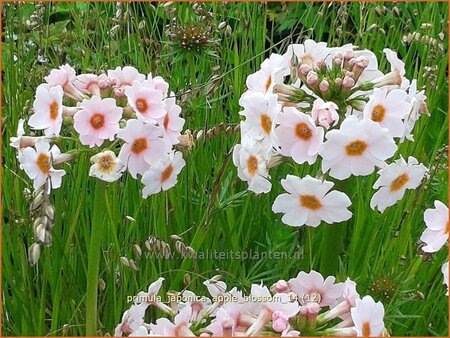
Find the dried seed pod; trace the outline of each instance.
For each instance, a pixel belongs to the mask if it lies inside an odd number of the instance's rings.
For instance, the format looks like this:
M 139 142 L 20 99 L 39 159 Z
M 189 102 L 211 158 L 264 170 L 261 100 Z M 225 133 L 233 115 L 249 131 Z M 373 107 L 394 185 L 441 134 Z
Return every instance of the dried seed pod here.
M 147 249 L 147 250 L 151 252 L 153 249 L 153 247 L 150 241 L 148 240 L 145 241 L 145 245 Z
M 53 222 L 55 218 L 55 208 L 51 204 L 47 204 L 49 205 L 46 205 L 44 211 L 43 211 L 45 216 L 47 216 L 51 222 Z
M 199 130 L 196 134 L 196 139 L 198 140 L 202 137 L 204 133 L 203 130 Z
M 171 255 L 171 251 L 170 247 L 167 243 L 163 242 L 164 244 L 162 252 L 163 252 L 164 258 L 169 259 Z
M 227 24 L 224 20 L 223 22 L 219 23 L 218 28 L 219 30 L 224 28 L 228 25 Z
M 187 256 L 191 258 L 195 258 L 196 256 L 196 251 L 190 246 L 186 246 L 186 256 Z
M 130 267 L 131 268 L 136 271 L 139 271 L 139 269 L 134 260 L 130 259 L 129 261 Z
M 221 275 L 217 275 L 213 276 L 210 280 L 210 282 L 217 282 L 221 280 L 223 276 Z
M 181 241 L 176 241 L 175 244 L 175 249 L 180 255 L 184 257 L 185 256 L 187 251 L 186 248 L 185 244 Z
M 180 236 L 176 235 L 171 235 L 169 238 L 174 241 L 176 242 L 177 241 L 182 241 L 182 238 Z
M 142 255 L 142 250 L 140 246 L 138 244 L 134 244 L 133 246 L 133 250 L 135 255 L 138 259 L 140 259 Z
M 100 278 L 98 282 L 98 287 L 100 291 L 104 291 L 106 287 L 106 284 L 104 280 Z
M 39 244 L 35 243 L 34 243 L 29 247 L 28 252 L 28 257 L 30 265 L 33 266 L 36 264 L 40 257 L 41 252 L 41 248 Z
M 122 256 L 121 258 L 120 256 L 120 260 L 123 265 L 128 268 L 130 267 L 130 262 L 126 257 Z
M 32 203 L 30 207 L 30 210 L 31 212 L 35 211 L 42 206 L 43 203 L 45 198 L 44 193 L 44 191 L 42 190 L 35 196 Z
M 191 282 L 191 278 L 189 274 L 187 273 L 185 273 L 183 277 L 183 285 L 186 286 L 190 285 Z

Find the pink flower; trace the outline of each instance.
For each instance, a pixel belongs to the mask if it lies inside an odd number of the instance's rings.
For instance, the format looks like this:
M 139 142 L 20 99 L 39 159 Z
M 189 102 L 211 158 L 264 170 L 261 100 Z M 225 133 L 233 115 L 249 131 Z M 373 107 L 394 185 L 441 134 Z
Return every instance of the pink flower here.
M 74 82 L 76 78 L 76 73 L 74 69 L 70 65 L 66 64 L 61 66 L 60 65 L 59 69 L 52 69 L 49 75 L 44 78 L 47 83 L 52 86 L 57 86 L 59 85 L 63 87 L 68 84 Z
M 119 337 L 123 335 L 123 333 L 128 334 L 132 333 L 140 328 L 144 321 L 144 317 L 146 308 L 141 305 L 132 305 L 129 310 L 125 311 L 123 315 L 120 323 L 116 326 L 114 336 Z
M 384 308 L 382 303 L 380 302 L 375 303 L 375 302 L 371 296 L 366 296 L 361 299 L 356 299 L 356 306 L 351 309 L 351 316 L 355 325 L 355 328 L 357 332 L 357 336 L 370 337 L 380 336 L 384 329 Z
M 74 128 L 80 135 L 81 144 L 88 145 L 92 148 L 96 145 L 101 146 L 106 139 L 113 140 L 119 129 L 119 122 L 122 117 L 122 108 L 116 106 L 116 101 L 112 98 L 101 99 L 99 96 L 94 96 L 90 99 L 84 99 L 80 105 L 81 110 L 76 113 L 74 117 Z
M 187 336 L 195 336 L 189 328 L 191 325 L 190 320 L 192 311 L 190 307 L 185 307 L 176 315 L 174 319 L 174 324 L 166 318 L 161 318 L 156 320 L 156 324 L 152 324 L 150 325 L 152 333 L 156 336 L 186 337 Z
M 21 166 L 29 177 L 33 180 L 33 188 L 36 190 L 43 186 L 49 178 L 51 184 L 51 188 L 59 188 L 61 185 L 62 177 L 67 173 L 63 170 L 57 170 L 53 168 L 53 160 L 60 155 L 60 150 L 55 144 L 50 150 L 50 144 L 44 140 L 40 139 L 36 141 L 35 149 L 28 147 L 22 150 L 21 156 L 19 156 L 19 159 Z
M 339 115 L 337 111 L 338 107 L 334 102 L 326 102 L 319 98 L 314 101 L 311 114 L 314 121 L 318 122 L 318 124 L 328 129 L 332 125 L 339 121 Z
M 18 150 L 28 147 L 33 147 L 38 139 L 46 139 L 46 137 L 36 137 L 23 135 L 25 134 L 24 125 L 24 119 L 19 119 L 17 131 L 17 136 L 10 137 L 10 146 Z
M 427 244 L 421 249 L 426 252 L 436 252 L 440 250 L 448 241 L 448 237 L 450 228 L 449 217 L 449 211 L 447 206 L 443 203 L 437 200 L 434 203 L 435 208 L 431 208 L 424 211 L 424 219 L 427 227 L 419 239 Z
M 59 135 L 63 120 L 62 116 L 63 108 L 62 102 L 63 96 L 63 91 L 60 85 L 53 87 L 44 84 L 37 86 L 35 101 L 34 99 L 33 108 L 34 113 L 30 118 L 28 122 L 31 128 L 40 130 L 43 129 L 46 136 Z
M 337 317 L 345 318 L 349 316 L 350 308 L 356 306 L 356 300 L 361 299 L 356 289 L 356 283 L 348 278 L 343 285 L 343 291 L 341 296 L 338 300 L 338 304 L 329 311 L 319 317 L 323 317 L 318 320 L 325 322 L 333 319 Z
M 324 132 L 322 128 L 316 126 L 312 118 L 308 115 L 299 111 L 293 107 L 285 107 L 282 113 L 278 115 L 275 123 L 278 125 L 275 129 L 274 133 L 276 138 L 277 148 L 282 155 L 292 157 L 295 162 L 302 164 L 307 161 L 310 165 L 316 161 L 318 153 L 323 141 Z
M 246 80 L 246 84 L 249 90 L 259 92 L 264 94 L 268 93 L 272 93 L 273 87 L 276 83 L 283 83 L 283 77 L 289 74 L 289 69 L 286 61 L 281 55 L 273 53 L 269 58 L 265 59 L 261 65 L 261 69 L 254 73 L 248 76 Z
M 331 306 L 336 304 L 338 297 L 342 296 L 343 284 L 341 283 L 335 283 L 335 277 L 331 276 L 327 277 L 325 280 L 321 274 L 311 269 L 310 273 L 300 272 L 296 277 L 289 280 L 288 282 L 292 291 L 298 295 L 300 301 L 305 303 L 312 302 L 318 303 L 321 306 Z
M 114 93 L 117 96 L 124 96 L 124 89 L 128 86 L 132 85 L 134 81 L 145 81 L 145 75 L 139 73 L 136 68 L 130 66 L 126 66 L 122 68 L 118 67 L 114 70 L 108 70 L 108 77 L 112 82 L 115 89 Z
M 144 199 L 150 195 L 160 192 L 161 190 L 166 191 L 175 186 L 177 182 L 177 176 L 185 165 L 185 161 L 182 157 L 182 153 L 178 151 L 170 153 L 165 159 L 162 159 L 156 163 L 152 164 L 150 168 L 142 175 L 142 182 L 145 186 L 142 192 Z
M 118 132 L 117 136 L 126 142 L 123 146 L 119 154 L 119 158 L 124 162 L 133 178 L 137 178 L 137 174 L 143 174 L 151 165 L 155 164 L 171 151 L 171 145 L 161 137 L 163 133 L 162 128 L 151 124 L 145 124 L 142 120 L 130 119 L 127 123 L 126 127 Z
M 152 77 L 152 73 L 149 73 L 147 77 L 146 83 L 162 93 L 164 98 L 166 98 L 168 93 L 169 85 L 161 76 Z M 174 96 L 174 93 L 171 93 L 171 96 Z
M 88 94 L 100 96 L 99 79 L 100 79 L 98 75 L 92 74 L 81 74 L 76 77 L 75 83 L 74 81 L 74 86 L 83 93 Z
M 176 104 L 174 97 L 165 100 L 165 107 L 166 111 L 165 115 L 157 120 L 158 124 L 163 127 L 164 131 L 164 136 L 170 143 L 174 145 L 179 143 L 178 137 L 181 136 L 181 132 L 184 125 L 185 121 L 184 119 L 180 117 L 181 110 L 180 106 Z
M 135 82 L 130 86 L 125 89 L 125 94 L 128 99 L 128 103 L 136 113 L 138 117 L 142 119 L 146 122 L 155 122 L 159 119 L 165 116 L 166 112 L 163 100 L 163 94 L 148 82 L 144 81 L 145 82 Z

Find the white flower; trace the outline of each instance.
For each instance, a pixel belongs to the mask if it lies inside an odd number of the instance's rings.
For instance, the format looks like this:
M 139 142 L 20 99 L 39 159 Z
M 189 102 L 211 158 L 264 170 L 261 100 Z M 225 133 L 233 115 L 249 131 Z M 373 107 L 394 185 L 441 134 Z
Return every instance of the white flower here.
M 162 92 L 154 87 L 153 83 L 148 80 L 141 82 L 135 81 L 132 85 L 125 88 L 124 92 L 128 99 L 128 103 L 135 112 L 138 117 L 146 122 L 155 122 L 166 115 L 165 106 Z
M 446 296 L 447 295 L 448 297 L 449 293 L 449 262 L 447 261 L 448 262 L 444 263 L 441 269 L 441 271 L 443 275 L 444 280 L 444 284 L 446 284 L 447 288 Z
M 267 93 L 272 93 L 273 86 L 277 83 L 283 83 L 283 77 L 289 74 L 289 69 L 287 66 L 286 60 L 281 55 L 277 54 L 271 54 L 269 58 L 265 59 L 261 65 L 261 70 L 258 71 L 248 76 L 246 82 L 247 87 L 250 92 L 253 91 L 259 92 L 264 94 Z
M 269 192 L 271 189 L 271 184 L 268 180 L 269 175 L 268 173 L 267 164 L 270 158 L 266 150 L 264 150 L 260 143 L 250 140 L 243 143 L 235 145 L 233 152 L 233 162 L 237 169 L 239 178 L 243 181 L 248 182 L 248 189 L 256 193 L 256 194 Z
M 405 127 L 403 121 L 403 119 L 407 117 L 413 107 L 408 101 L 408 96 L 405 91 L 398 89 L 394 89 L 388 92 L 386 88 L 383 89 L 375 88 L 373 93 L 365 106 L 363 113 L 364 117 L 379 123 L 383 127 L 388 129 L 392 137 L 402 137 L 405 132 Z
M 379 208 L 377 209 L 383 213 L 386 208 L 393 205 L 404 196 L 406 189 L 414 189 L 418 187 L 426 172 L 427 168 L 422 164 L 418 164 L 418 161 L 413 157 L 408 157 L 408 163 L 402 158 L 399 159 L 382 169 L 378 172 L 379 176 L 378 180 L 374 183 L 373 188 L 376 189 L 380 188 L 373 196 L 370 202 L 371 209 Z
M 366 296 L 361 299 L 356 299 L 356 306 L 351 309 L 351 316 L 355 326 L 357 332 L 357 336 L 370 337 L 380 336 L 384 329 L 384 308 L 381 302 L 375 302 L 371 296 Z
M 179 143 L 178 137 L 181 136 L 181 132 L 184 125 L 185 121 L 184 119 L 180 117 L 181 110 L 180 106 L 176 104 L 175 97 L 165 99 L 165 106 L 166 112 L 164 116 L 157 120 L 158 124 L 163 127 L 164 133 L 165 138 L 173 145 Z
M 322 164 L 322 170 L 324 173 L 330 169 L 330 175 L 335 178 L 342 180 L 347 178 L 352 174 L 356 176 L 363 176 L 368 175 L 374 171 L 375 167 L 383 167 L 386 165 L 385 160 L 393 156 L 397 149 L 395 144 L 387 129 L 383 128 L 377 123 L 369 119 L 360 120 L 354 116 L 349 116 L 343 121 L 339 130 L 331 130 L 327 132 L 326 137 L 327 141 L 323 145 L 319 153 L 323 159 Z
M 287 193 L 279 195 L 275 200 L 271 210 L 277 213 L 284 213 L 282 219 L 283 223 L 293 226 L 299 226 L 306 225 L 316 227 L 320 224 L 322 220 L 329 224 L 344 221 L 350 219 L 352 214 L 347 208 L 352 204 L 347 195 L 338 191 L 329 191 L 335 184 L 331 182 L 319 180 L 308 175 L 303 178 L 291 175 L 287 175 L 286 179 L 281 179 L 281 183 Z
M 424 211 L 424 220 L 427 227 L 419 239 L 427 244 L 421 249 L 425 252 L 436 252 L 440 250 L 448 241 L 448 236 L 450 228 L 448 207 L 437 199 L 434 203 L 435 209 L 431 208 Z
M 391 50 L 391 49 L 386 48 L 382 50 L 385 54 L 387 59 L 391 66 L 391 72 L 393 72 L 397 74 L 397 75 L 401 77 L 401 81 L 400 88 L 404 89 L 408 88 L 409 84 L 409 80 L 405 77 L 406 72 L 405 69 L 405 65 L 403 61 L 399 59 L 396 52 Z
M 283 109 L 283 113 L 279 114 L 276 120 L 277 125 L 274 132 L 275 136 L 275 142 L 277 145 L 277 149 L 282 155 L 292 157 L 295 162 L 301 164 L 307 161 L 310 165 L 316 161 L 318 152 L 322 144 L 323 140 L 324 130 L 320 127 L 317 128 L 312 118 L 308 115 L 299 111 L 293 107 L 287 107 Z
M 64 170 L 58 170 L 54 169 L 52 163 L 54 158 L 60 155 L 60 150 L 55 144 L 50 150 L 50 144 L 46 141 L 41 139 L 36 141 L 35 149 L 28 147 L 22 150 L 22 154 L 19 158 L 22 167 L 30 178 L 33 179 L 33 188 L 36 190 L 43 186 L 49 178 L 51 184 L 51 188 L 55 189 L 60 187 L 62 178 L 66 173 Z
M 34 113 L 29 119 L 28 123 L 31 128 L 40 130 L 44 129 L 45 136 L 59 135 L 63 120 L 62 116 L 63 108 L 62 101 L 64 93 L 62 88 L 60 85 L 52 87 L 46 84 L 42 84 L 37 87 L 35 101 L 34 99 L 33 108 Z
M 245 109 L 238 114 L 246 117 L 245 123 L 247 127 L 245 134 L 250 138 L 263 141 L 266 145 L 270 146 L 270 142 L 273 129 L 273 122 L 276 117 L 280 113 L 281 107 L 277 102 L 277 95 L 273 94 L 264 95 L 264 94 L 257 92 L 253 92 L 243 96 L 238 103 Z
M 416 122 L 420 117 L 420 112 L 425 106 L 426 95 L 425 95 L 423 90 L 417 92 L 417 80 L 413 79 L 408 90 L 408 97 L 409 101 L 412 105 L 412 108 L 405 120 L 405 129 L 404 134 L 400 140 L 402 142 L 405 138 L 411 141 L 415 141 L 414 140 L 412 132 L 414 128 Z
M 177 176 L 185 165 L 181 152 L 176 151 L 171 153 L 165 158 L 152 165 L 142 176 L 142 182 L 145 186 L 142 191 L 144 199 L 150 195 L 160 192 L 161 190 L 166 191 L 176 185 L 177 181 Z
M 125 167 L 123 162 L 118 158 L 116 156 L 113 152 L 109 150 L 105 150 L 91 157 L 91 163 L 93 163 L 90 168 L 89 175 L 97 178 L 107 182 L 112 182 L 116 181 L 121 177 Z
M 306 64 L 312 67 L 316 62 L 320 60 L 324 60 L 329 54 L 331 50 L 328 46 L 326 42 L 316 42 L 310 39 L 306 39 L 303 44 L 292 44 L 288 46 L 287 51 L 283 56 L 285 58 L 285 62 L 288 63 L 294 53 L 297 56 L 299 64 Z

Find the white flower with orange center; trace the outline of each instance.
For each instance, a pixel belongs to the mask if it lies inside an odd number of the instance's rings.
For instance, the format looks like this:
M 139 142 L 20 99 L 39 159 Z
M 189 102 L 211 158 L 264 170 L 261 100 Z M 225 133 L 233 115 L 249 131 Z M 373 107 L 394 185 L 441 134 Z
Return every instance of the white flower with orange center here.
M 164 98 L 166 98 L 168 93 L 169 88 L 169 84 L 165 81 L 163 77 L 159 76 L 155 76 L 154 78 L 150 72 L 147 76 L 147 80 L 145 82 L 151 86 L 158 90 L 162 93 Z M 172 96 L 176 95 L 173 93 L 171 93 L 171 97 Z
M 256 140 L 263 141 L 264 145 L 270 146 L 274 120 L 280 112 L 281 107 L 277 101 L 277 95 L 271 94 L 267 95 L 257 92 L 253 92 L 243 96 L 238 103 L 245 109 L 238 114 L 245 116 L 245 136 Z
M 366 296 L 361 299 L 356 299 L 356 306 L 350 309 L 353 322 L 355 326 L 354 328 L 357 332 L 357 336 L 364 337 L 370 337 L 381 336 L 385 328 L 384 323 L 384 313 L 385 313 L 383 304 L 380 302 L 375 302 L 371 296 Z
M 369 175 L 374 171 L 376 166 L 380 168 L 386 166 L 386 160 L 395 154 L 397 147 L 394 142 L 387 129 L 383 128 L 377 123 L 369 119 L 360 120 L 354 116 L 349 116 L 343 121 L 339 130 L 331 130 L 326 133 L 326 141 L 319 152 L 320 155 L 323 159 L 322 164 L 322 170 L 324 173 L 330 170 L 330 175 L 335 178 L 340 180 L 348 178 L 350 175 L 361 176 Z
M 329 192 L 334 185 L 332 182 L 319 180 L 308 175 L 303 178 L 291 175 L 287 175 L 286 179 L 281 179 L 281 184 L 287 193 L 282 194 L 277 197 L 273 203 L 272 210 L 277 213 L 283 213 L 282 222 L 288 225 L 295 226 L 301 226 L 305 225 L 309 226 L 316 227 L 323 221 L 329 224 L 345 221 L 352 217 L 352 213 L 347 208 L 352 204 L 347 195 L 338 191 L 333 191 Z
M 124 95 L 125 88 L 132 85 L 134 81 L 141 82 L 145 80 L 145 75 L 139 73 L 137 69 L 131 66 L 126 66 L 122 68 L 117 66 L 114 70 L 108 70 L 107 74 L 109 79 L 113 82 L 114 94 L 119 97 Z
M 378 123 L 383 127 L 388 129 L 392 137 L 402 137 L 405 132 L 405 126 L 403 121 L 411 111 L 413 105 L 407 101 L 409 101 L 407 93 L 405 91 L 398 89 L 394 89 L 390 91 L 386 89 L 375 88 L 373 93 L 365 106 L 363 113 L 364 117 L 372 120 Z
M 248 184 L 248 190 L 255 192 L 256 194 L 269 192 L 271 189 L 271 184 L 267 178 L 269 177 L 267 165 L 270 158 L 268 151 L 258 142 L 247 139 L 242 145 L 240 144 L 235 145 L 233 152 L 233 163 L 237 168 L 238 176 L 242 181 L 246 181 Z
M 178 105 L 176 103 L 175 97 L 171 97 L 164 100 L 165 104 L 166 114 L 158 120 L 157 119 L 158 125 L 162 126 L 164 131 L 164 137 L 173 145 L 180 143 L 178 139 L 181 135 L 182 129 L 186 121 L 180 116 L 181 111 L 181 107 Z
M 106 150 L 91 157 L 91 161 L 92 165 L 90 168 L 89 175 L 107 182 L 112 182 L 117 181 L 121 177 L 124 170 L 124 165 L 122 161 L 118 158 L 116 156 L 111 150 Z
M 297 56 L 299 64 L 306 64 L 312 68 L 315 63 L 320 60 L 324 60 L 329 54 L 332 48 L 327 47 L 327 42 L 316 42 L 310 39 L 306 39 L 303 44 L 292 44 L 288 46 L 287 51 L 283 56 L 288 63 L 294 53 L 296 57 Z
M 22 154 L 19 158 L 22 167 L 30 178 L 33 180 L 33 188 L 36 190 L 43 186 L 49 178 L 51 188 L 60 188 L 62 179 L 66 172 L 63 170 L 58 170 L 53 168 L 53 159 L 57 158 L 60 154 L 59 148 L 54 144 L 50 150 L 50 144 L 44 140 L 40 139 L 36 141 L 35 149 L 28 147 L 22 150 Z
M 403 197 L 407 189 L 414 189 L 418 187 L 428 169 L 423 164 L 419 164 L 417 160 L 413 157 L 409 157 L 407 163 L 402 157 L 379 171 L 379 177 L 372 187 L 375 189 L 379 189 L 373 196 L 370 202 L 371 209 L 379 208 L 377 209 L 383 213 L 386 208 L 393 205 Z
M 125 89 L 125 94 L 128 99 L 128 103 L 135 112 L 137 116 L 146 122 L 155 122 L 166 114 L 165 107 L 163 100 L 163 93 L 146 80 L 142 82 L 135 82 L 130 86 Z
M 269 58 L 265 59 L 261 65 L 261 69 L 254 73 L 248 76 L 246 80 L 246 85 L 250 92 L 259 92 L 264 94 L 268 93 L 272 93 L 273 86 L 277 83 L 283 83 L 284 76 L 288 75 L 290 72 L 286 61 L 282 55 L 272 53 Z
M 275 138 L 274 142 L 277 145 L 277 149 L 282 155 L 292 157 L 294 161 L 300 164 L 307 162 L 312 165 L 316 160 L 318 153 L 323 141 L 324 133 L 323 128 L 316 126 L 312 117 L 300 111 L 293 107 L 285 107 L 282 112 L 275 118 L 276 126 L 274 130 Z
M 83 100 L 80 105 L 81 110 L 74 115 L 74 128 L 80 135 L 81 144 L 88 145 L 92 148 L 96 145 L 101 146 L 106 139 L 113 140 L 119 129 L 119 122 L 122 117 L 123 109 L 117 106 L 114 98 L 107 98 L 103 99 L 98 96 L 92 96 L 92 98 Z
M 175 186 L 177 182 L 177 176 L 185 165 L 185 161 L 182 157 L 182 153 L 178 151 L 177 152 L 173 152 L 165 158 L 154 164 L 144 173 L 141 180 L 145 187 L 144 187 L 142 192 L 144 198 L 160 192 L 161 190 L 166 191 Z
M 449 229 L 450 231 L 449 212 L 448 207 L 443 203 L 437 200 L 434 203 L 435 208 L 431 208 L 424 211 L 424 220 L 427 227 L 419 239 L 426 244 L 422 249 L 425 252 L 436 252 L 440 250 L 444 245 L 448 243 Z
M 119 157 L 126 166 L 133 178 L 137 178 L 137 174 L 143 174 L 150 166 L 155 164 L 167 155 L 171 150 L 171 146 L 163 137 L 163 131 L 161 127 L 151 124 L 145 124 L 143 121 L 135 119 L 129 119 L 127 123 L 126 127 L 118 132 L 117 137 L 125 141 L 125 143 L 120 150 Z
M 59 135 L 63 120 L 62 114 L 63 112 L 63 90 L 61 86 L 55 86 L 53 87 L 46 84 L 43 84 L 38 86 L 33 104 L 33 113 L 27 122 L 32 129 L 42 130 L 43 129 L 46 136 Z

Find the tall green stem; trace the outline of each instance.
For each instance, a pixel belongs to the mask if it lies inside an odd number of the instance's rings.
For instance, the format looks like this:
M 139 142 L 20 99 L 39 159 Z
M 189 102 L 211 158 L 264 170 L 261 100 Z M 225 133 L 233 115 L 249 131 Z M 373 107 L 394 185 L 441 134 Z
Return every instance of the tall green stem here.
M 97 311 L 98 289 L 98 277 L 101 248 L 101 240 L 104 235 L 106 202 L 106 183 L 99 180 L 96 183 L 94 199 L 94 203 L 91 226 L 91 235 L 89 243 L 88 256 L 87 286 L 86 303 L 86 336 L 95 336 L 97 333 Z

